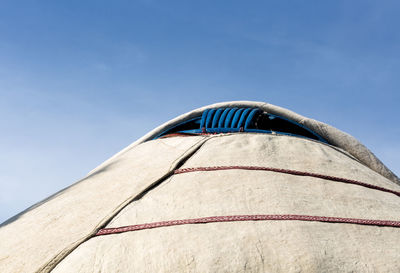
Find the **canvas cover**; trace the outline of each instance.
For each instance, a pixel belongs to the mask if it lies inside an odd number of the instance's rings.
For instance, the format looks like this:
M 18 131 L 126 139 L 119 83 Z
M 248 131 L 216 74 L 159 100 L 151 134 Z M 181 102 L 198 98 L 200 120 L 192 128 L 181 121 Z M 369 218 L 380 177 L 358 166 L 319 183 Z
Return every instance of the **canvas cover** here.
M 396 272 L 400 270 L 400 228 L 395 226 L 400 220 L 400 188 L 397 177 L 389 170 L 366 148 L 352 137 L 332 127 L 269 104 L 249 102 L 234 102 L 209 106 L 241 106 L 258 107 L 306 125 L 327 139 L 331 145 L 299 137 L 264 134 L 243 133 L 166 138 L 151 140 L 158 133 L 185 119 L 201 114 L 203 108 L 184 115 L 156 129 L 92 171 L 86 178 L 4 223 L 0 229 L 0 272 L 339 272 Z M 394 225 L 368 224 L 301 220 L 221 221 L 228 216 L 293 215 L 369 220 L 383 220 Z M 119 232 L 121 227 L 166 222 L 170 225 Z M 215 217 L 221 217 L 205 223 L 176 224 L 181 220 Z M 103 230 L 109 230 L 110 234 L 99 234 Z

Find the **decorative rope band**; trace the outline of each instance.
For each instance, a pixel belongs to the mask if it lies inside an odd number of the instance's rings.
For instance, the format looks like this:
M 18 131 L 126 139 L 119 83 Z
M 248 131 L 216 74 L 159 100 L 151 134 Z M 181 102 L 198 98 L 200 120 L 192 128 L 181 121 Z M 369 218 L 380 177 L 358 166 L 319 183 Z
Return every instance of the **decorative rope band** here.
M 185 137 L 196 136 L 199 134 L 185 133 L 172 133 L 170 134 L 164 135 L 158 138 L 160 138 L 160 139 L 164 138 L 175 137 Z
M 206 133 L 208 132 L 202 133 L 187 133 L 179 132 L 177 133 L 172 133 L 159 137 L 160 139 L 164 138 L 177 137 L 183 137 L 200 136 L 204 136 L 217 135 L 217 133 Z
M 99 230 L 95 235 L 96 236 L 112 234 L 148 229 L 171 226 L 191 224 L 199 224 L 219 222 L 251 221 L 260 221 L 273 220 L 277 221 L 284 220 L 313 221 L 332 223 L 340 223 L 365 225 L 391 227 L 400 228 L 400 221 L 382 220 L 359 219 L 351 218 L 326 217 L 322 216 L 294 215 L 234 215 L 232 216 L 219 216 L 207 217 L 192 219 L 176 220 L 156 222 L 112 228 L 104 228 Z
M 343 178 L 314 173 L 308 172 L 304 172 L 295 170 L 274 168 L 269 167 L 247 166 L 216 166 L 212 167 L 207 167 L 185 168 L 174 170 L 174 174 L 178 174 L 191 172 L 204 171 L 210 171 L 229 170 L 236 169 L 247 170 L 266 171 L 282 173 L 301 176 L 308 176 L 332 181 L 358 185 L 361 186 L 372 189 L 390 193 L 394 194 L 400 197 L 400 192 L 392 190 L 382 187 L 366 183 L 360 181 Z

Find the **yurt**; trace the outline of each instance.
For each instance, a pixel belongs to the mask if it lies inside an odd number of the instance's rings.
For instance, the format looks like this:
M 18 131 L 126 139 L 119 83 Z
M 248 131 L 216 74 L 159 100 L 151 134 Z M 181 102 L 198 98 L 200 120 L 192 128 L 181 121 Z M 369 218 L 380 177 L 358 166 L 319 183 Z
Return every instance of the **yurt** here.
M 80 181 L 38 203 L 3 223 L 0 228 L 0 272 L 69 272 L 333 272 L 400 272 L 400 180 L 372 152 L 353 137 L 331 126 L 268 103 L 243 101 L 216 104 L 197 109 L 173 119 L 150 132 L 96 168 Z

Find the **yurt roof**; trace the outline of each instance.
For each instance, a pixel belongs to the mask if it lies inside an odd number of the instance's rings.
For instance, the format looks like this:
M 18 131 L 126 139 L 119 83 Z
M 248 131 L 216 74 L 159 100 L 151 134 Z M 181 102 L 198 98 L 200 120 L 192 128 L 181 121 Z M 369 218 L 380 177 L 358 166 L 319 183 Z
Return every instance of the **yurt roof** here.
M 304 117 L 286 109 L 262 102 L 238 101 L 209 105 L 182 115 L 156 128 L 99 166 L 80 181 L 40 202 L 0 225 L 0 272 L 88 272 L 99 270 L 110 272 L 187 272 L 232 272 L 244 267 L 246 272 L 263 272 L 264 259 L 272 272 L 305 272 L 346 271 L 366 272 L 377 268 L 396 273 L 399 267 L 399 179 L 367 148 L 352 136 L 324 123 Z M 294 130 L 292 135 L 284 135 L 284 131 L 259 132 L 249 125 L 261 125 L 270 118 L 290 122 L 311 132 L 311 138 Z M 213 115 L 212 124 L 216 124 L 217 116 L 228 109 L 230 116 L 220 129 L 235 128 L 215 135 L 208 123 L 203 128 L 205 115 Z M 178 135 L 173 130 L 193 120 L 200 124 L 199 133 Z M 246 118 L 237 113 L 259 113 Z M 268 255 L 260 257 L 259 250 L 270 251 Z M 188 257 L 196 258 L 199 264 L 188 262 Z M 246 119 L 245 126 L 236 127 Z M 249 264 L 259 269 L 245 268 Z

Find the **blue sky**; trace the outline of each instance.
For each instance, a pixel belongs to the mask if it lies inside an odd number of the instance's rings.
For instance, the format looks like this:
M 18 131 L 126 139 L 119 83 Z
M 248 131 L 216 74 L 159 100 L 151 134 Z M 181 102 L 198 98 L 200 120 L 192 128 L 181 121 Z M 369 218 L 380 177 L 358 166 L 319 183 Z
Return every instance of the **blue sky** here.
M 395 173 L 400 174 L 399 116 L 400 88 L 400 31 L 400 1 L 217 1 L 159 1 L 155 0 L 129 1 L 49 1 L 13 1 L 3 0 L 0 7 L 0 223 L 36 202 L 82 178 L 89 171 L 151 129 L 176 116 L 201 106 L 217 102 L 233 100 L 252 100 L 269 102 L 330 124 L 353 135 L 368 147 Z

